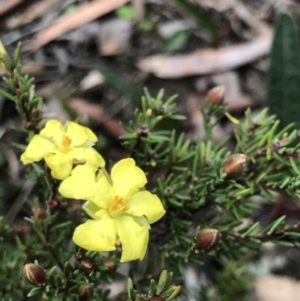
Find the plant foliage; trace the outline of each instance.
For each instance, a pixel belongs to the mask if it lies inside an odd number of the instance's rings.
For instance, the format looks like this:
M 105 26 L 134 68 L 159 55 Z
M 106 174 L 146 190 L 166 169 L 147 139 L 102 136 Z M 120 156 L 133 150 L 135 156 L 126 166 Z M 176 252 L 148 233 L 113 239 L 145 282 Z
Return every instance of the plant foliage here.
M 112 252 L 95 252 L 83 250 L 74 245 L 71 240 L 73 231 L 86 217 L 75 205 L 58 194 L 58 181 L 52 178 L 43 162 L 36 163 L 26 169 L 24 176 L 33 186 L 26 196 L 27 201 L 18 206 L 18 211 L 4 216 L 0 222 L 0 256 L 2 264 L 0 268 L 1 300 L 109 300 L 109 291 L 106 287 L 114 281 L 127 278 L 127 301 L 183 300 L 186 292 L 181 286 L 187 263 L 199 267 L 213 261 L 216 276 L 209 280 L 215 285 L 213 291 L 208 285 L 194 291 L 200 300 L 213 300 L 217 301 L 240 300 L 246 296 L 251 282 L 247 275 L 247 261 L 251 255 L 261 251 L 266 241 L 282 246 L 291 247 L 300 242 L 300 222 L 290 223 L 284 214 L 266 224 L 261 224 L 255 213 L 261 209 L 261 203 L 255 200 L 259 198 L 272 203 L 280 193 L 300 200 L 300 143 L 296 143 L 298 131 L 285 118 L 284 127 L 280 128 L 278 119 L 273 115 L 268 116 L 266 108 L 254 118 L 249 108 L 246 112 L 244 120 L 240 121 L 229 115 L 219 93 L 219 101 L 212 101 L 209 94 L 200 109 L 204 119 L 205 137 L 196 141 L 191 141 L 178 129 L 185 118 L 176 108 L 176 96 L 165 99 L 163 89 L 155 96 L 145 89 L 140 108 L 135 109 L 133 120 L 123 126 L 127 133 L 120 138 L 127 153 L 146 174 L 148 181 L 147 189 L 156 194 L 162 202 L 166 211 L 166 215 L 152 226 L 147 256 L 138 272 L 131 266 L 130 275 L 119 274 L 120 248 Z M 23 135 L 24 144 L 14 144 L 23 151 L 27 142 L 37 133 L 44 118 L 41 107 L 42 101 L 34 92 L 34 79 L 21 73 L 20 45 L 11 60 L 6 53 L 2 53 L 2 61 L 8 73 L 3 79 L 7 87 L 0 90 L 0 94 L 14 102 L 25 127 L 15 129 Z M 217 143 L 212 140 L 212 131 L 225 115 L 235 123 L 234 137 L 235 149 L 229 146 L 228 137 Z M 279 23 L 274 44 L 276 47 L 279 37 L 285 36 L 285 43 L 292 43 L 290 24 L 290 18 L 285 14 Z M 24 270 L 25 281 L 20 272 L 26 263 L 33 263 L 46 272 L 47 280 L 40 285 L 34 271 Z M 294 97 L 292 85 L 297 85 L 297 75 L 286 89 L 291 92 L 290 97 Z M 278 99 L 273 103 L 286 105 L 292 101 Z M 165 126 L 171 122 L 177 127 L 172 128 Z M 153 272 L 156 266 L 162 273 Z M 281 52 L 278 56 L 285 57 L 286 53 Z M 291 75 L 287 67 L 287 79 Z M 38 283 L 34 288 L 31 283 Z

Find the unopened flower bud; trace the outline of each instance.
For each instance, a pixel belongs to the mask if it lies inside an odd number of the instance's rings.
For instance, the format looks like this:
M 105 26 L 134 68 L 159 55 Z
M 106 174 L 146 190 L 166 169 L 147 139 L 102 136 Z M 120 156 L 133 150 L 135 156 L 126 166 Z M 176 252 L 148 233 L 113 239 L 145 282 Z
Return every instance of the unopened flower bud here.
M 28 122 L 26 122 L 24 126 L 25 129 L 28 130 L 33 130 L 35 127 L 34 123 L 30 121 Z
M 218 105 L 222 103 L 224 99 L 225 93 L 225 87 L 223 86 L 216 86 L 209 91 L 207 95 L 207 98 L 209 102 L 215 105 Z
M 90 285 L 81 285 L 78 290 L 79 300 L 84 301 L 88 300 L 92 295 L 93 293 L 93 287 Z
M 246 159 L 247 161 L 247 156 L 243 154 L 234 154 L 225 161 L 222 165 L 222 169 L 225 174 L 226 172 L 227 178 L 232 179 L 236 179 L 242 175 L 244 170 Z
M 82 259 L 79 264 L 79 268 L 83 273 L 88 275 L 91 276 L 94 272 L 96 270 L 96 266 L 95 262 L 92 258 L 86 257 Z
M 197 234 L 196 239 L 196 244 L 197 248 L 203 251 L 209 251 L 214 248 L 217 243 L 218 243 L 219 237 L 219 231 L 216 229 L 207 228 L 207 229 L 200 230 Z
M 43 221 L 41 220 L 45 219 L 46 215 L 45 211 L 41 208 L 40 209 L 39 207 L 35 209 L 33 215 L 33 219 L 36 221 Z
M 32 110 L 31 114 L 33 118 L 37 119 L 41 117 L 41 111 L 40 110 L 35 108 L 35 109 Z
M 103 260 L 103 264 L 107 269 L 107 271 L 112 273 L 113 272 L 116 270 L 117 266 L 115 262 L 115 261 L 110 258 L 107 258 Z
M 59 201 L 54 199 L 55 200 L 51 200 L 47 201 L 47 204 L 50 212 L 53 213 L 59 210 L 60 206 L 61 205 Z
M 22 220 L 16 220 L 13 225 L 13 227 L 14 233 L 18 235 L 22 242 L 26 242 L 30 237 L 30 232 L 32 227 L 32 223 L 28 222 L 30 221 Z
M 23 275 L 26 281 L 31 284 L 35 286 L 45 286 L 47 282 L 47 277 L 46 273 L 40 266 L 35 264 L 29 263 L 30 264 L 26 264 L 23 268 Z

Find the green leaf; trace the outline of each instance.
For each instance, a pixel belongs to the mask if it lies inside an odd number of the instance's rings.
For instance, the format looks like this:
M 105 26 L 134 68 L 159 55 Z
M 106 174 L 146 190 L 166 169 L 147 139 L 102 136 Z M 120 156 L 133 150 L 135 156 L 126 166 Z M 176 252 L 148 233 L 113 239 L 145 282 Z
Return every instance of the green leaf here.
M 218 32 L 218 27 L 214 22 L 209 12 L 208 12 L 201 7 L 200 4 L 195 4 L 188 0 L 174 0 L 190 14 L 194 17 L 198 24 L 205 28 L 207 30 L 214 35 Z
M 288 247 L 294 247 L 294 243 L 286 241 L 280 240 L 271 240 L 272 243 L 283 246 Z
M 40 287 L 34 287 L 36 288 L 32 288 L 31 290 L 27 295 L 27 297 L 31 297 L 41 293 L 44 291 L 44 288 Z
M 270 114 L 275 114 L 281 122 L 280 123 L 280 128 L 282 128 L 290 123 L 295 123 L 296 128 L 300 128 L 300 121 L 299 117 L 300 105 L 300 55 L 298 41 L 298 35 L 296 31 L 294 23 L 290 15 L 286 13 L 282 13 L 277 23 L 271 54 L 271 61 L 268 73 L 267 101 Z
M 248 228 L 250 229 L 248 229 L 243 233 L 241 234 L 245 237 L 251 234 L 255 231 L 260 227 L 260 223 L 258 222 L 255 223 Z
M 155 296 L 156 288 L 156 283 L 154 279 L 151 279 L 150 282 L 150 288 L 148 296 L 151 298 Z
M 128 278 L 127 283 L 127 291 L 128 297 L 132 300 L 130 301 L 135 301 L 136 299 L 136 295 L 133 288 L 133 282 L 131 278 Z
M 286 216 L 284 215 L 282 216 L 273 222 L 272 224 L 262 231 L 262 233 L 267 233 L 269 235 L 270 235 L 277 230 L 278 227 L 285 223 Z M 269 230 L 266 232 L 267 228 Z
M 4 96 L 6 98 L 15 102 L 16 100 L 14 96 L 9 93 L 8 93 L 5 91 L 1 89 L 0 90 L 0 95 Z
M 128 20 L 133 20 L 135 17 L 136 13 L 134 7 L 131 5 L 123 5 L 125 6 L 121 6 L 118 10 L 117 8 L 116 13 L 118 16 L 120 18 Z
M 187 30 L 181 30 L 176 32 L 169 38 L 168 38 L 163 48 L 163 51 L 168 54 L 174 53 L 176 51 L 183 47 L 186 43 L 188 39 L 190 34 L 189 33 Z

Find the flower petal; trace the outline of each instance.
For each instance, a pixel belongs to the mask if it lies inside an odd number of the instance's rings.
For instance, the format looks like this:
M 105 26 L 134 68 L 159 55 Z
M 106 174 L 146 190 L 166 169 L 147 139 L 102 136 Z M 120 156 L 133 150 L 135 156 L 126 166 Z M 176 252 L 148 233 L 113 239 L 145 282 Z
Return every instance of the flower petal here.
M 69 152 L 71 156 L 72 156 L 74 160 L 86 160 L 86 164 L 96 167 L 96 168 L 105 166 L 105 162 L 102 156 L 94 149 L 90 147 L 78 147 L 71 149 Z
M 145 215 L 147 218 L 149 223 L 151 224 L 157 221 L 162 218 L 162 217 L 165 213 L 166 212 L 160 200 L 157 196 L 153 194 L 148 191 L 140 191 L 131 196 L 126 203 L 131 207 L 125 212 L 136 216 L 141 216 Z
M 51 170 L 51 175 L 55 178 L 61 180 L 65 179 L 68 175 L 69 176 L 72 170 L 73 166 L 73 158 L 68 153 L 64 153 L 57 151 L 54 153 L 52 153 L 45 156 L 45 161 L 48 166 Z
M 123 262 L 139 259 L 142 260 L 144 257 L 146 252 L 149 239 L 149 231 L 146 227 L 142 227 L 137 223 L 132 219 L 134 218 L 124 215 L 120 215 L 117 220 L 117 233 L 120 240 L 122 244 L 122 255 L 120 261 Z
M 21 160 L 24 164 L 28 164 L 33 162 L 37 162 L 44 158 L 45 155 L 56 151 L 56 149 L 55 145 L 48 140 L 43 138 L 39 135 L 35 135 L 28 145 L 25 151 L 21 156 Z
M 88 220 L 83 224 L 77 227 L 74 232 L 73 236 L 73 240 L 75 244 L 87 250 L 94 251 L 111 251 L 116 249 L 116 224 L 115 220 L 107 215 L 100 220 Z
M 59 187 L 59 191 L 64 197 L 76 199 L 80 199 L 94 202 L 98 207 L 103 208 L 107 208 L 109 205 L 112 198 L 112 188 L 104 174 L 100 171 L 93 167 L 88 165 L 81 165 L 74 168 L 70 176 L 63 181 Z
M 147 183 L 146 177 L 144 173 L 140 168 L 135 165 L 135 161 L 130 158 L 121 160 L 114 165 L 111 171 L 111 176 L 113 183 L 114 190 L 116 195 L 122 198 L 126 201 L 129 197 L 135 193 Z
M 58 148 L 60 149 L 64 133 L 64 128 L 61 122 L 57 120 L 48 120 L 44 128 L 40 131 L 40 136 L 43 136 L 52 139 L 57 147 Z
M 96 135 L 88 128 L 80 125 L 74 122 L 68 122 L 65 127 L 66 135 L 71 138 L 72 142 L 71 143 L 71 147 L 81 146 L 85 144 L 88 141 L 96 142 L 98 139 Z

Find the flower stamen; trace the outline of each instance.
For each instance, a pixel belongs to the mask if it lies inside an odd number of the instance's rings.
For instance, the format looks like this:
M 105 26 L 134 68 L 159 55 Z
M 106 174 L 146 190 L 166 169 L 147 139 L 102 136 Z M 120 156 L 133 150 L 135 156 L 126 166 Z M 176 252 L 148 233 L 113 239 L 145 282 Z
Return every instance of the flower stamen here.
M 111 213 L 115 213 L 115 214 L 127 211 L 130 207 L 125 203 L 123 199 L 117 196 L 115 196 L 110 205 L 109 210 Z
M 63 135 L 62 141 L 61 146 L 62 144 L 62 150 L 63 152 L 67 152 L 68 151 L 71 144 L 71 140 L 72 142 L 71 138 L 66 135 Z

